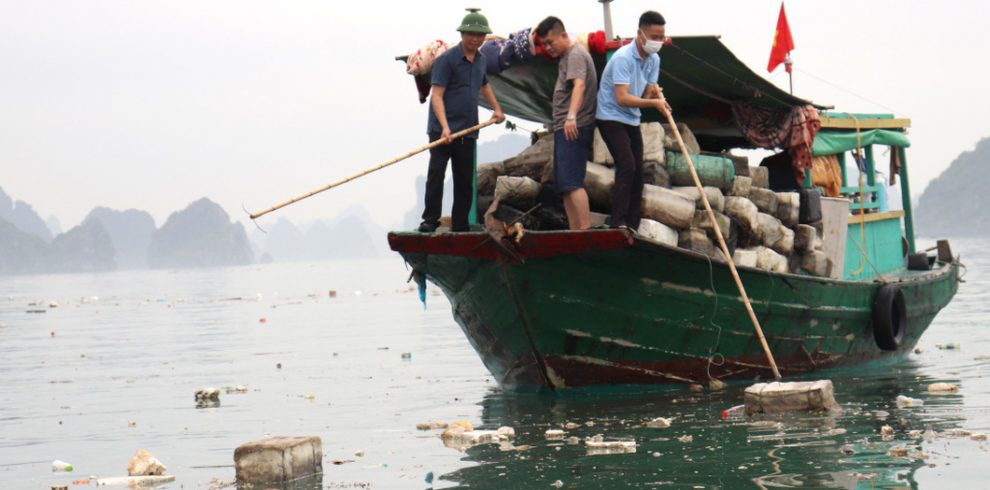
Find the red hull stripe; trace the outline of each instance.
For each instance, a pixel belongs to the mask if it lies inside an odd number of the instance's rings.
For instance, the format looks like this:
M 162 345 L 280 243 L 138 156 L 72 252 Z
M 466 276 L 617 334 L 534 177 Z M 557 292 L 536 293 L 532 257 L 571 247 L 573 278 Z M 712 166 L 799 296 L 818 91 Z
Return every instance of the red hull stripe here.
M 579 254 L 590 252 L 625 248 L 631 246 L 634 241 L 628 230 L 611 230 L 566 231 L 554 232 L 527 232 L 518 244 L 507 239 L 497 240 L 486 233 L 477 232 L 469 233 L 444 233 L 434 234 L 400 233 L 390 233 L 388 238 L 391 249 L 396 252 L 435 255 L 458 256 L 494 260 L 500 257 L 507 259 L 530 259 Z

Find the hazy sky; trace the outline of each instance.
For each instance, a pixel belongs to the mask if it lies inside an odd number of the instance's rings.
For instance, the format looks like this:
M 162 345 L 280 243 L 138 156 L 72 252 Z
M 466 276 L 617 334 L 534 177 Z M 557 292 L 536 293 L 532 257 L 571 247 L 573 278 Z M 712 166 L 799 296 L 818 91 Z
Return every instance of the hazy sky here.
M 93 206 L 145 209 L 161 224 L 168 214 L 205 195 L 215 200 L 236 218 L 246 220 L 240 208 L 261 209 L 425 144 L 426 105 L 419 105 L 413 81 L 393 56 L 410 52 L 432 39 L 458 40 L 455 30 L 467 6 L 481 6 L 496 33 L 505 34 L 532 25 L 550 13 L 562 18 L 572 33 L 602 29 L 601 4 L 594 0 L 429 2 L 262 1 L 250 0 L 89 1 L 0 0 L 0 184 L 12 197 L 32 203 L 43 217 L 55 214 L 66 229 L 77 224 Z M 909 157 L 915 195 L 959 154 L 990 133 L 986 59 L 990 44 L 985 32 L 989 9 L 986 2 L 856 1 L 791 1 L 786 4 L 795 43 L 795 94 L 849 112 L 893 112 L 913 119 Z M 616 0 L 612 6 L 616 34 L 632 37 L 639 13 L 652 8 L 666 15 L 668 35 L 718 34 L 740 59 L 779 86 L 788 86 L 783 68 L 768 76 L 765 70 L 780 2 L 727 0 L 698 2 Z M 272 222 L 282 216 L 298 221 L 327 218 L 356 203 L 365 205 L 379 225 L 394 226 L 415 202 L 414 177 L 425 173 L 426 155 L 420 156 L 276 212 L 261 222 Z M 485 131 L 482 140 L 494 139 L 503 129 Z

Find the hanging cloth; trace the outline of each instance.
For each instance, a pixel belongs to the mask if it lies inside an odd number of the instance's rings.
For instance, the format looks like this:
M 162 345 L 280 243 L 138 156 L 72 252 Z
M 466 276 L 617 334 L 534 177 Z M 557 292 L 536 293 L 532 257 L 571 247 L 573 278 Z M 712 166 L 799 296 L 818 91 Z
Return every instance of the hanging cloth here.
M 812 173 L 812 182 L 814 186 L 822 187 L 827 197 L 839 197 L 841 193 L 842 180 L 841 169 L 836 155 L 827 155 L 813 158 Z
M 786 110 L 777 110 L 758 107 L 744 103 L 737 103 L 732 106 L 734 122 L 747 140 L 754 145 L 766 149 L 783 148 L 789 150 L 792 160 L 792 166 L 797 184 L 802 184 L 805 177 L 805 169 L 812 168 L 812 145 L 821 126 L 821 121 L 816 109 L 812 105 L 796 106 Z

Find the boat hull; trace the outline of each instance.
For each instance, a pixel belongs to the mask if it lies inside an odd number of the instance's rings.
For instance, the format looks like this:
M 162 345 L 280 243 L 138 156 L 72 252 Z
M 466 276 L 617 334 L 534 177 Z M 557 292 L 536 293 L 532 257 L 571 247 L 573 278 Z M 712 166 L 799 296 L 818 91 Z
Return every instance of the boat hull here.
M 726 265 L 696 253 L 638 238 L 623 230 L 599 230 L 582 232 L 529 232 L 518 245 L 479 233 L 425 235 L 392 233 L 389 237 L 391 245 L 417 271 L 442 289 L 452 305 L 453 315 L 487 368 L 504 388 L 517 391 L 552 390 L 593 387 L 656 386 L 677 383 L 703 383 L 713 378 L 724 380 L 771 378 L 771 371 Z M 872 302 L 882 282 L 852 282 L 739 268 L 740 275 L 782 375 L 789 376 L 884 359 L 893 359 L 911 350 L 937 313 L 956 294 L 958 266 L 954 262 L 925 273 L 906 273 L 885 279 L 903 291 L 907 309 L 906 333 L 896 351 L 882 351 L 873 339 Z

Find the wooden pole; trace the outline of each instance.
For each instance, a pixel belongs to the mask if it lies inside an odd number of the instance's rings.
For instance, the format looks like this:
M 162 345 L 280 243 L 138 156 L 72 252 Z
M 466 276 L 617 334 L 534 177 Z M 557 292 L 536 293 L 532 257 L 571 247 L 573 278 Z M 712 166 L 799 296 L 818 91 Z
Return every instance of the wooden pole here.
M 442 138 L 378 165 L 355 174 L 300 195 L 261 211 L 248 216 L 253 220 L 266 214 L 335 187 L 399 162 L 417 154 L 441 145 L 446 144 Z M 456 139 L 477 131 L 495 123 L 495 119 L 491 119 L 467 129 L 457 132 L 451 135 L 451 140 Z
M 729 268 L 742 298 L 747 311 L 768 360 L 776 381 L 781 381 L 781 376 L 751 304 L 735 266 L 713 212 L 695 168 L 671 113 L 663 110 L 669 125 L 687 162 L 689 170 L 702 199 L 706 212 L 715 232 L 718 243 L 727 261 Z

